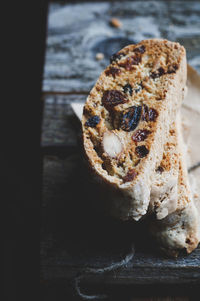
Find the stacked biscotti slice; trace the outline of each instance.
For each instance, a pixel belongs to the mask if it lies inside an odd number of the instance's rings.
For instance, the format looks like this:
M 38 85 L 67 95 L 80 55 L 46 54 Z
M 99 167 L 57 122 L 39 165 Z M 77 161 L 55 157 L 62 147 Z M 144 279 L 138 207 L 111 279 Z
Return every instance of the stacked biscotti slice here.
M 186 147 L 183 141 L 181 130 L 181 121 L 180 114 L 178 114 L 174 129 L 174 132 L 176 132 L 176 146 L 178 154 L 178 169 L 177 202 L 177 206 L 176 210 L 162 219 L 156 219 L 152 217 L 149 221 L 149 226 L 152 236 L 156 239 L 160 246 L 163 251 L 167 254 L 171 256 L 178 256 L 179 252 L 184 249 L 189 253 L 193 251 L 197 247 L 200 240 L 200 218 L 199 213 L 195 205 L 193 195 L 189 185 L 186 162 Z M 169 193 L 165 195 L 164 202 L 168 204 L 173 203 L 174 194 Z M 162 181 L 162 174 L 157 175 L 158 179 L 158 183 Z M 155 200 L 156 199 L 152 198 L 153 206 L 155 205 Z M 162 205 L 162 201 L 159 205 L 163 206 Z
M 186 188 L 180 197 L 180 183 L 184 182 L 184 187 L 187 187 L 187 175 L 179 162 L 182 155 L 179 146 L 179 142 L 176 117 L 181 105 L 185 91 L 186 77 L 186 56 L 184 48 L 178 43 L 170 42 L 166 40 L 153 39 L 143 41 L 136 45 L 129 45 L 111 57 L 111 64 L 103 71 L 89 95 L 84 108 L 82 122 L 84 150 L 89 164 L 99 179 L 106 183 L 110 186 L 111 195 L 110 200 L 112 214 L 124 220 L 132 219 L 136 221 L 148 213 L 154 212 L 158 219 L 164 219 L 178 210 L 183 210 L 192 201 Z M 180 179 L 180 170 L 184 174 Z

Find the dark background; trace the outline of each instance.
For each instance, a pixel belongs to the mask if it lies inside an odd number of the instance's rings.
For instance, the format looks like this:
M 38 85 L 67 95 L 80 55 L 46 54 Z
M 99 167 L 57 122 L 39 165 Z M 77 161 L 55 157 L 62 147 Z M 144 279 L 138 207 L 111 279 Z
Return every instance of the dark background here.
M 4 300 L 39 300 L 39 247 L 40 215 L 42 175 L 42 159 L 40 151 L 40 143 L 42 112 L 41 92 L 44 58 L 46 27 L 47 5 L 47 1 L 42 0 L 40 1 L 14 1 L 4 4 L 1 10 L 3 15 L 2 36 L 2 42 L 1 42 L 3 53 L 1 59 L 3 81 L 1 87 L 1 191 L 1 202 L 3 206 L 2 214 L 3 218 L 3 247 L 4 255 L 3 259 L 4 269 Z

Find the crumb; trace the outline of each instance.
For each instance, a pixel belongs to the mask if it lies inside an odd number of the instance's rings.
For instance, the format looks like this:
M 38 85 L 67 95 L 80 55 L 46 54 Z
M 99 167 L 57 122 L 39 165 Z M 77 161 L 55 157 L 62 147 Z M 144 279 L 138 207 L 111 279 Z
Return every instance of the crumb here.
M 96 56 L 96 60 L 100 60 L 104 59 L 104 54 L 102 53 L 97 53 Z
M 114 27 L 118 28 L 122 27 L 122 23 L 116 18 L 112 18 L 110 21 L 110 25 L 112 25 Z

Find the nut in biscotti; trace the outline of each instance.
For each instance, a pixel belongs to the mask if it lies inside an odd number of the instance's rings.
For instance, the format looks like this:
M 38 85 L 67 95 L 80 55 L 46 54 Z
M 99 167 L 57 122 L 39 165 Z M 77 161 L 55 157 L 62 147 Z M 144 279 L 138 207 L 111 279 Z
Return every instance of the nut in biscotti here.
M 101 179 L 120 190 L 123 197 L 120 201 L 120 207 L 129 202 L 130 210 L 124 218 L 137 220 L 146 214 L 149 205 L 151 185 L 151 175 L 162 158 L 164 145 L 168 135 L 170 125 L 174 120 L 182 101 L 182 90 L 185 86 L 186 78 L 186 60 L 185 49 L 178 43 L 171 42 L 166 40 L 153 39 L 143 41 L 136 45 L 129 45 L 111 57 L 111 63 L 102 73 L 88 96 L 85 106 L 82 121 L 84 149 L 90 165 Z M 94 127 L 88 127 L 86 123 L 92 116 L 99 116 L 100 122 Z M 109 147 L 109 139 L 114 142 L 114 148 Z M 106 153 L 109 157 L 109 167 L 107 163 Z M 110 137 L 104 133 L 112 133 Z M 115 201 L 119 202 L 117 196 Z M 119 144 L 123 141 L 122 146 Z
M 102 144 L 104 152 L 111 158 L 115 158 L 119 156 L 123 149 L 123 145 L 121 139 L 112 131 L 108 131 L 104 133 L 102 141 Z

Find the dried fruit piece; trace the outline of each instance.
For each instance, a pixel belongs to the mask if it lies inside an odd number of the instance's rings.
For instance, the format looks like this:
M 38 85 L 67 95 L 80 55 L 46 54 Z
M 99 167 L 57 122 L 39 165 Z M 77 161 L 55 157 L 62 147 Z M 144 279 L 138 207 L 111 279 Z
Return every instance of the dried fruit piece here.
M 143 104 L 142 109 L 142 114 L 141 119 L 144 121 L 148 121 L 148 114 L 149 110 L 147 105 Z
M 126 175 L 126 176 L 123 177 L 123 181 L 125 182 L 129 182 L 133 180 L 137 175 L 138 174 L 134 169 L 130 169 Z
M 148 115 L 149 119 L 149 121 L 155 121 L 158 116 L 158 113 L 155 109 L 151 108 L 150 107 Z
M 119 60 L 124 56 L 126 55 L 123 53 L 117 53 L 113 54 L 110 58 L 110 63 L 113 64 L 111 63 L 115 62 Z
M 150 121 L 155 121 L 158 116 L 158 112 L 153 108 L 148 108 L 148 106 L 144 104 L 143 105 L 142 110 L 142 114 L 141 118 L 142 120 L 147 122 Z
M 170 66 L 169 65 L 167 73 L 169 74 L 174 73 L 175 73 L 178 68 L 178 65 L 175 64 Z
M 132 70 L 134 65 L 138 65 L 141 61 L 141 57 L 139 56 L 131 56 L 133 57 L 129 57 L 123 62 L 118 64 L 119 66 L 124 68 L 129 71 Z
M 112 75 L 114 78 L 121 73 L 121 70 L 118 68 L 110 67 L 109 69 L 105 71 L 105 73 L 107 76 Z
M 150 74 L 150 78 L 154 79 L 159 77 L 165 74 L 165 70 L 161 67 L 156 71 L 155 71 Z
M 123 87 L 124 93 L 130 94 L 128 95 L 132 96 L 133 90 L 130 84 L 127 84 Z
M 123 93 L 117 90 L 108 90 L 103 93 L 102 102 L 103 106 L 108 110 L 112 110 L 114 106 L 124 103 L 128 101 L 124 96 Z
M 92 128 L 96 127 L 96 126 L 100 121 L 100 117 L 96 115 L 91 117 L 85 122 L 85 125 L 89 127 L 94 127 Z
M 145 157 L 149 152 L 149 150 L 144 146 L 146 145 L 140 145 L 142 146 L 137 146 L 135 149 L 135 151 L 138 157 L 139 156 L 141 158 Z
M 116 158 L 122 151 L 123 149 L 123 145 L 120 138 L 119 138 L 117 134 L 112 131 L 107 131 L 106 133 L 105 131 L 102 142 L 104 152 L 110 157 L 112 158 Z
M 141 116 L 142 108 L 141 106 L 133 106 L 131 107 L 123 113 L 122 112 L 121 125 L 121 129 L 123 129 L 125 131 L 133 131 L 137 126 L 139 122 Z
M 161 173 L 165 170 L 164 169 L 162 166 L 158 166 L 158 169 L 157 167 L 156 172 Z
M 146 51 L 144 50 L 146 50 L 144 45 L 142 45 L 134 49 L 134 52 L 138 52 L 142 54 Z
M 144 141 L 151 132 L 148 130 L 144 129 L 140 129 L 136 131 L 136 132 L 132 137 L 133 141 L 137 142 Z

